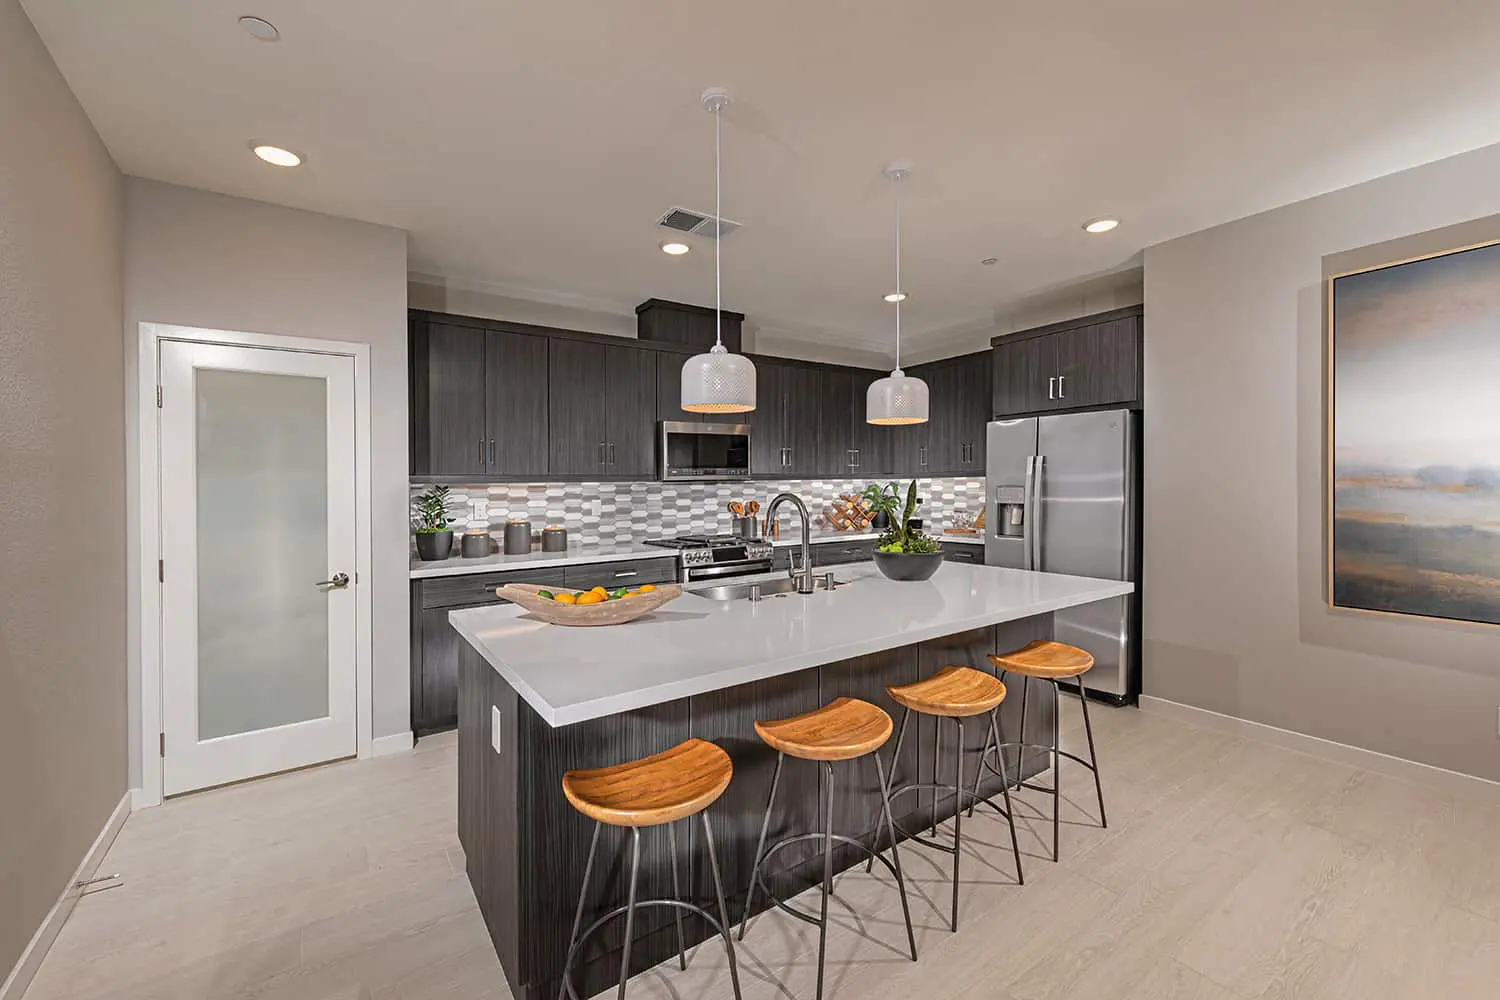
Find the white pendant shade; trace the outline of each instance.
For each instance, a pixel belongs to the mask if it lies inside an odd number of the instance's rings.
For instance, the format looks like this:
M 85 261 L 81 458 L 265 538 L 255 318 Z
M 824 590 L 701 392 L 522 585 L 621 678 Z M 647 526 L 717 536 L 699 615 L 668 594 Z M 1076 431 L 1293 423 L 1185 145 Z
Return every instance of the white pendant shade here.
M 926 422 L 929 418 L 929 394 L 927 385 L 923 380 L 905 374 L 901 369 L 897 368 L 889 375 L 872 382 L 867 392 L 867 423 L 879 425 L 906 425 Z
M 929 389 L 923 380 L 906 374 L 900 367 L 901 304 L 907 297 L 901 278 L 901 221 L 899 185 L 910 173 L 909 164 L 890 164 L 884 171 L 896 192 L 895 256 L 896 260 L 896 291 L 885 296 L 886 301 L 895 303 L 895 328 L 896 364 L 890 375 L 874 381 L 867 391 L 867 424 L 896 426 L 926 423 L 929 418 Z
M 756 409 L 756 373 L 753 363 L 746 357 L 728 352 L 722 344 L 716 344 L 709 352 L 693 356 L 684 363 L 681 376 L 681 408 L 686 411 L 700 413 L 740 413 Z
M 702 94 L 703 106 L 715 116 L 715 176 L 714 243 L 716 343 L 709 352 L 695 355 L 685 362 L 681 374 L 680 408 L 689 412 L 712 414 L 729 414 L 753 411 L 756 407 L 756 372 L 753 363 L 746 357 L 728 352 L 722 342 L 721 224 L 721 155 L 720 126 L 721 112 L 730 101 L 729 93 L 720 88 L 711 88 Z

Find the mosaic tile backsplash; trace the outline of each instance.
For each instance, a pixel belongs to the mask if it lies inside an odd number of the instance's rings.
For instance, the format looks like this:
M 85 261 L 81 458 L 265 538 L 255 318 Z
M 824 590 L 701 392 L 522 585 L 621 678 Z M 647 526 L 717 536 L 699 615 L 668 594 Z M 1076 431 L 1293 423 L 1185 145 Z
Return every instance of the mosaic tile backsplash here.
M 593 482 L 455 485 L 451 487 L 455 531 L 484 527 L 498 533 L 509 516 L 528 517 L 536 531 L 548 523 L 564 523 L 569 530 L 570 542 L 586 544 L 615 543 L 693 533 L 728 532 L 731 522 L 726 506 L 732 500 L 758 499 L 764 508 L 778 492 L 791 491 L 804 499 L 817 528 L 826 528 L 831 502 L 841 494 L 860 492 L 869 480 L 837 479 L 812 479 L 781 482 L 670 484 L 655 482 Z M 919 479 L 918 491 L 924 501 L 918 513 L 934 532 L 948 523 L 954 511 L 979 512 L 985 503 L 985 480 L 981 477 Z M 796 511 L 786 507 L 780 515 L 785 529 L 795 526 Z M 413 496 L 425 487 L 411 486 Z M 907 480 L 897 482 L 904 490 Z

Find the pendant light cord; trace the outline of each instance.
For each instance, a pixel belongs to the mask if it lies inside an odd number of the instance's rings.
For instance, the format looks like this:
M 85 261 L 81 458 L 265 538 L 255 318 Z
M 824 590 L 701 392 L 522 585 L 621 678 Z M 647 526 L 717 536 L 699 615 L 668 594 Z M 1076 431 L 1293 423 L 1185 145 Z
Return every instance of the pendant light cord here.
M 716 347 L 722 347 L 722 320 L 721 251 L 722 236 L 721 227 L 721 175 L 720 126 L 722 105 L 717 105 L 713 108 L 715 124 L 715 229 L 714 233 L 715 243 L 716 327 Z
M 892 179 L 895 186 L 896 225 L 895 232 L 896 294 L 904 297 L 904 290 L 902 285 L 901 250 L 901 201 L 900 186 L 902 178 L 899 174 Z M 902 298 L 896 300 L 896 347 L 895 370 L 900 371 L 901 314 Z

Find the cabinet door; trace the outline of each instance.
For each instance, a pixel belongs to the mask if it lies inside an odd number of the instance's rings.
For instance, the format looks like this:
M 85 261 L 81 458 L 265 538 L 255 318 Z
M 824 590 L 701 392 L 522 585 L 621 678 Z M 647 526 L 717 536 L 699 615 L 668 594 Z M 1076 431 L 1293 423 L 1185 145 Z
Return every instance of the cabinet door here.
M 754 475 L 772 477 L 786 475 L 785 435 L 787 412 L 787 392 L 791 368 L 785 365 L 757 360 L 756 364 L 757 374 L 757 408 L 753 413 L 745 415 L 751 418 L 751 470 Z
M 962 471 L 962 457 L 965 452 L 961 430 L 961 402 L 962 382 L 960 367 L 951 360 L 931 367 L 927 375 L 930 399 L 930 408 L 926 475 L 946 475 Z
M 819 426 L 823 411 L 820 405 L 819 394 L 822 387 L 822 372 L 816 369 L 790 365 L 786 371 L 786 417 L 784 437 L 788 451 L 787 475 L 795 477 L 816 476 L 819 471 Z
M 485 335 L 482 330 L 431 323 L 416 337 L 417 342 L 413 422 L 415 473 L 429 475 L 484 475 L 487 471 L 487 431 L 485 409 Z
M 852 447 L 856 450 L 854 474 L 859 477 L 876 477 L 890 475 L 895 467 L 895 454 L 902 427 L 874 425 L 867 422 L 867 395 L 870 384 L 887 373 L 856 370 L 851 375 L 853 389 L 850 422 Z
M 1049 379 L 1057 375 L 1055 348 L 1052 336 L 1026 338 L 1012 343 L 1001 342 L 992 349 L 993 371 L 993 414 L 998 417 L 1038 412 L 1059 408 L 1062 404 L 1054 398 L 1049 399 Z M 1051 394 L 1055 398 L 1055 381 L 1051 384 L 1054 390 Z
M 704 422 L 707 415 L 681 410 L 681 371 L 688 356 L 668 353 L 656 354 L 657 362 L 657 419 L 664 421 L 687 421 Z
M 420 671 L 417 683 L 413 684 L 412 727 L 415 734 L 422 735 L 455 726 L 457 719 L 457 668 L 459 645 L 463 640 L 448 622 L 448 607 L 421 611 L 419 620 L 412 624 L 420 629 L 421 662 L 412 666 Z
M 489 476 L 508 477 L 544 475 L 549 471 L 548 406 L 548 341 L 545 337 L 489 330 L 485 335 L 485 372 L 488 434 L 487 463 Z
M 606 378 L 603 408 L 603 429 L 607 444 L 605 474 L 612 478 L 640 479 L 652 476 L 655 463 L 654 431 L 656 426 L 657 396 L 657 365 L 655 353 L 637 348 L 611 345 L 606 347 Z
M 965 356 L 957 360 L 955 368 L 957 390 L 955 412 L 956 430 L 959 442 L 959 471 L 970 474 L 984 470 L 986 429 L 990 416 L 992 403 L 990 358 L 982 354 Z
M 854 374 L 848 371 L 812 369 L 817 385 L 815 398 L 817 407 L 816 425 L 817 435 L 817 452 L 811 474 L 839 477 L 853 474 L 857 463 L 854 455 L 856 444 L 852 431 L 851 416 L 854 406 Z
M 604 475 L 607 449 L 605 401 L 607 345 L 552 338 L 549 342 L 548 380 L 549 446 L 550 473 L 554 475 L 599 476 Z
M 1140 321 L 1138 317 L 1125 317 L 1055 335 L 1057 364 L 1057 374 L 1063 377 L 1058 394 L 1061 408 L 1135 402 L 1139 397 L 1139 353 Z

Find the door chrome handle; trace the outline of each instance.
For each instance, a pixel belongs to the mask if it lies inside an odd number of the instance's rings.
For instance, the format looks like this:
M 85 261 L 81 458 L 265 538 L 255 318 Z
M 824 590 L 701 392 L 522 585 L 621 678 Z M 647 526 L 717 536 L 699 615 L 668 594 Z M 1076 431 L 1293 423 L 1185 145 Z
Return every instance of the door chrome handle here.
M 1053 376 L 1048 378 L 1049 386 L 1049 400 L 1056 399 L 1056 389 L 1057 377 Z
M 1057 378 L 1057 386 L 1058 398 L 1061 399 L 1065 398 L 1065 391 L 1064 386 L 1065 380 L 1065 376 L 1058 375 Z
M 350 576 L 346 573 L 335 573 L 331 579 L 319 581 L 314 586 L 325 587 L 331 589 L 344 589 L 350 584 Z

